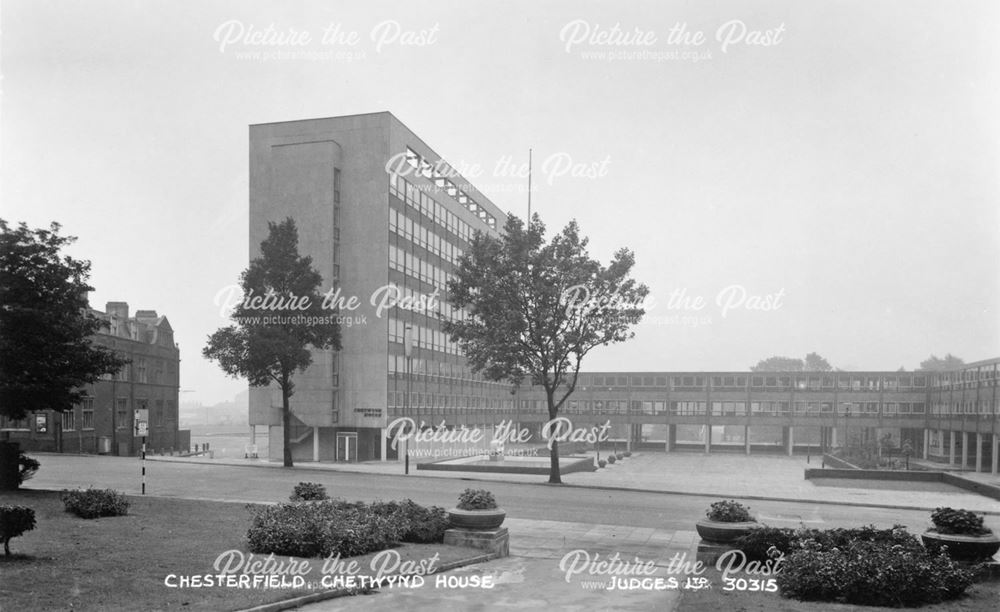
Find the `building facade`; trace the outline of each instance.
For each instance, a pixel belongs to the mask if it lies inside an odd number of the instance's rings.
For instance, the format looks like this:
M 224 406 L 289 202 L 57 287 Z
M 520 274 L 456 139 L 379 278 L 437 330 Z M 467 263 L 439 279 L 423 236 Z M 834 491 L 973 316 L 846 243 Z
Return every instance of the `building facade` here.
M 387 425 L 400 416 L 429 425 L 488 427 L 505 420 L 538 430 L 547 417 L 541 390 L 488 382 L 471 372 L 461 352 L 441 331 L 441 319 L 465 316 L 447 304 L 446 281 L 476 231 L 497 234 L 507 218 L 499 209 L 389 112 L 250 126 L 250 259 L 257 257 L 270 223 L 293 217 L 299 229 L 300 253 L 309 256 L 341 310 L 342 351 L 313 351 L 313 365 L 295 378 L 296 390 L 291 400 L 293 456 L 296 460 L 349 461 L 396 458 L 396 451 L 385 444 Z M 888 435 L 898 444 L 908 440 L 917 455 L 997 472 L 999 428 L 998 359 L 974 364 L 955 372 L 582 372 L 576 391 L 561 412 L 580 425 L 612 424 L 613 436 L 625 445 L 671 450 L 807 452 Z M 277 388 L 250 389 L 250 425 L 268 427 L 272 460 L 282 456 L 281 397 Z
M 48 452 L 93 453 L 133 456 L 140 452 L 143 439 L 135 433 L 135 409 L 148 409 L 148 432 L 145 438 L 148 450 L 165 451 L 188 450 L 190 433 L 179 431 L 178 412 L 179 382 L 179 350 L 173 339 L 173 331 L 167 318 L 151 310 L 139 310 L 132 317 L 126 302 L 108 302 L 105 312 L 93 311 L 108 324 L 93 337 L 95 343 L 112 349 L 131 362 L 115 375 L 108 375 L 85 389 L 86 396 L 80 404 L 65 412 L 38 411 L 19 421 L 0 418 L 0 428 L 12 441 L 19 442 L 23 450 Z
M 514 406 L 508 385 L 487 382 L 471 373 L 459 350 L 441 332 L 441 317 L 463 317 L 448 306 L 445 282 L 476 231 L 495 232 L 506 222 L 503 213 L 389 112 L 250 126 L 250 259 L 259 256 L 259 246 L 268 234 L 268 224 L 292 217 L 298 225 L 300 254 L 311 256 L 341 321 L 342 351 L 313 351 L 313 365 L 295 377 L 295 391 L 291 399 L 293 455 L 295 460 L 344 461 L 380 459 L 392 455 L 382 442 L 388 417 L 409 409 L 420 411 L 432 406 L 449 414 L 461 410 L 485 410 Z M 250 390 L 250 426 L 267 426 L 272 459 L 280 457 L 282 445 L 280 390 L 275 387 Z

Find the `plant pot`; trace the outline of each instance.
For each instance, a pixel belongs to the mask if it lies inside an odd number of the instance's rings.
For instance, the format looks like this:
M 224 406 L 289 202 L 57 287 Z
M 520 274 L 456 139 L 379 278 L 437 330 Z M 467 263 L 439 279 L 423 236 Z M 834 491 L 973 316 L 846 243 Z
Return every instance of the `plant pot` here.
M 947 546 L 947 555 L 953 559 L 967 561 L 984 560 L 993 557 L 1000 549 L 1000 539 L 993 533 L 980 535 L 944 534 L 932 531 L 927 531 L 920 535 L 924 546 L 934 552 L 942 546 Z
M 504 510 L 500 508 L 479 510 L 464 510 L 456 508 L 448 509 L 449 520 L 452 527 L 477 530 L 490 530 L 498 528 L 504 521 L 506 514 Z
M 701 538 L 709 542 L 718 543 L 730 543 L 742 536 L 747 534 L 752 530 L 760 526 L 756 521 L 738 522 L 721 522 L 708 519 L 704 519 L 696 522 L 696 529 Z

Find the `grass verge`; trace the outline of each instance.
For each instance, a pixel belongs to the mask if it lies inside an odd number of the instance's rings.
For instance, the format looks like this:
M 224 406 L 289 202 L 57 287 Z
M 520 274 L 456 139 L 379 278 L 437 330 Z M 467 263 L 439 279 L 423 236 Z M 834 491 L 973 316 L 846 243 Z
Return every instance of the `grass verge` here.
M 36 611 L 59 609 L 114 611 L 185 609 L 190 610 L 238 610 L 317 592 L 324 589 L 209 587 L 167 587 L 167 576 L 202 576 L 219 574 L 213 567 L 219 555 L 235 549 L 249 556 L 244 538 L 251 519 L 244 504 L 130 496 L 131 507 L 127 516 L 84 520 L 64 511 L 58 492 L 23 490 L 0 494 L 0 504 L 20 504 L 35 508 L 37 528 L 11 541 L 11 557 L 0 556 L 0 610 Z M 438 554 L 437 567 L 477 557 L 482 551 L 439 544 L 405 544 L 394 549 L 400 557 L 380 557 L 383 569 L 410 561 L 415 565 Z M 295 559 L 311 568 L 304 580 L 318 584 L 323 576 L 323 559 Z M 342 561 L 356 563 L 361 575 L 372 575 L 371 564 L 378 552 Z M 265 555 L 255 555 L 253 560 L 263 560 Z M 288 562 L 288 556 L 275 559 Z

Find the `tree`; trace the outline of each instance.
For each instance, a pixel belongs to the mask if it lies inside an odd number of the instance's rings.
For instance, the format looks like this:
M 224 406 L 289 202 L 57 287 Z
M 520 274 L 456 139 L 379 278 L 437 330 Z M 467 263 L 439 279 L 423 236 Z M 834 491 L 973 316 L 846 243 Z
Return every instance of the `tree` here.
M 90 262 L 77 260 L 60 253 L 64 247 L 75 242 L 76 237 L 59 235 L 61 225 L 52 222 L 49 229 L 30 229 L 22 222 L 15 230 L 0 218 L 0 378 L 0 414 L 14 420 L 22 419 L 30 412 L 43 410 L 68 411 L 83 398 L 85 385 L 94 383 L 103 375 L 116 373 L 128 362 L 110 349 L 94 344 L 93 335 L 106 323 L 91 311 L 88 304 Z
M 299 256 L 297 230 L 293 220 L 288 218 L 280 224 L 269 222 L 269 236 L 261 244 L 261 256 L 253 259 L 239 279 L 245 300 L 233 310 L 230 317 L 234 324 L 220 329 L 210 336 L 202 354 L 207 358 L 216 361 L 224 372 L 234 378 L 246 378 L 251 386 L 260 387 L 277 383 L 282 395 L 283 461 L 284 467 L 293 467 L 290 438 L 291 415 L 290 400 L 294 392 L 293 374 L 306 369 L 312 362 L 311 350 L 341 350 L 340 328 L 333 310 L 324 309 L 321 296 L 318 292 L 323 277 L 312 268 L 312 258 Z
M 646 313 L 641 306 L 649 288 L 628 277 L 634 263 L 634 254 L 626 248 L 618 250 L 606 268 L 587 254 L 588 239 L 580 237 L 576 221 L 572 221 L 546 245 L 544 238 L 545 226 L 536 213 L 526 227 L 521 219 L 510 215 L 500 238 L 477 232 L 448 285 L 450 304 L 468 312 L 463 320 L 443 322 L 445 333 L 462 347 L 472 370 L 493 381 L 508 381 L 517 386 L 526 379 L 544 389 L 550 421 L 556 419 L 562 406 L 575 389 L 583 358 L 595 347 L 623 342 L 635 335 L 630 329 Z M 549 483 L 561 483 L 557 440 L 551 439 Z
M 958 369 L 965 365 L 964 360 L 949 353 L 943 358 L 939 358 L 932 354 L 928 359 L 921 362 L 920 366 L 918 370 L 923 371 L 945 371 Z
M 832 368 L 828 361 L 817 353 L 813 352 L 806 355 L 804 362 L 804 370 L 811 372 L 822 372 L 831 371 Z
M 802 371 L 804 367 L 803 359 L 791 358 L 780 356 L 775 356 L 760 361 L 754 366 L 750 368 L 751 371 L 762 372 Z
M 813 352 L 806 355 L 805 359 L 792 358 L 780 356 L 774 356 L 760 361 L 749 369 L 752 371 L 759 372 L 800 372 L 804 371 L 813 372 L 822 372 L 834 370 L 828 361 L 817 353 Z

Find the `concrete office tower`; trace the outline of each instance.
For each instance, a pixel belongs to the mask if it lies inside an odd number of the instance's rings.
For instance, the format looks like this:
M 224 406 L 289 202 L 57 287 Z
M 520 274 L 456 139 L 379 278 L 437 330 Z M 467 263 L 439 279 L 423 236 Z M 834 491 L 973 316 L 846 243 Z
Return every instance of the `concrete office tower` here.
M 470 373 L 460 352 L 440 331 L 440 317 L 460 317 L 447 305 L 445 286 L 450 271 L 476 231 L 495 232 L 507 221 L 505 215 L 477 189 L 446 165 L 428 145 L 388 112 L 254 125 L 250 127 L 250 258 L 258 257 L 260 244 L 268 235 L 268 223 L 291 217 L 297 222 L 300 254 L 311 256 L 323 279 L 322 292 L 330 291 L 341 317 L 342 351 L 313 351 L 313 365 L 294 377 L 295 391 L 291 399 L 293 456 L 296 460 L 329 461 L 371 460 L 395 456 L 382 443 L 387 422 L 399 415 L 462 414 L 460 421 L 479 423 L 476 411 L 513 406 L 509 386 L 486 382 Z M 270 458 L 281 458 L 281 392 L 276 387 L 250 390 L 250 424 L 269 427 Z M 412 350 L 407 352 L 405 340 L 412 337 Z

